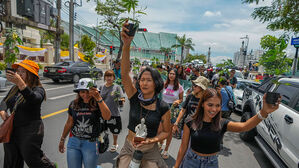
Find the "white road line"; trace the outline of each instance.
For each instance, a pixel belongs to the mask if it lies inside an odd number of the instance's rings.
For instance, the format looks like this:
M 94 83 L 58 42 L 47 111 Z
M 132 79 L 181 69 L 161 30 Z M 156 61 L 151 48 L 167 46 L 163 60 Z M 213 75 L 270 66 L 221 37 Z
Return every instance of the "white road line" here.
M 69 93 L 71 94 L 67 94 L 59 96 L 49 98 L 47 99 L 53 100 L 65 97 L 70 96 L 77 94 L 78 93 Z
M 44 89 L 47 91 L 49 91 L 63 88 L 74 87 L 74 85 L 69 85 L 65 86 L 59 87 Z

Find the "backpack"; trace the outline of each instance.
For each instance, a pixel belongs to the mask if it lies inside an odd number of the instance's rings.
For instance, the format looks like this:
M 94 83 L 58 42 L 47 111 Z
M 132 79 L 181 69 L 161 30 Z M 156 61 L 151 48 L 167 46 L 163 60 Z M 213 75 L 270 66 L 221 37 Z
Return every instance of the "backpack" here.
M 228 101 L 227 105 L 230 111 L 234 111 L 235 109 L 235 103 L 233 99 L 232 100 L 232 95 L 230 93 L 225 86 L 224 88 L 226 91 L 229 97 L 229 101 Z

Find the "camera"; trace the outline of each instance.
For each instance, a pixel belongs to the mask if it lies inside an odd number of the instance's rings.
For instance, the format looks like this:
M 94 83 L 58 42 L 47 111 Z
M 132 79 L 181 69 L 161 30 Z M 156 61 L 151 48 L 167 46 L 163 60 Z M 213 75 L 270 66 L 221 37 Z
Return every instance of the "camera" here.
M 7 72 L 7 71 L 11 71 L 15 73 L 16 71 L 16 69 L 10 68 L 6 68 L 6 74 Z

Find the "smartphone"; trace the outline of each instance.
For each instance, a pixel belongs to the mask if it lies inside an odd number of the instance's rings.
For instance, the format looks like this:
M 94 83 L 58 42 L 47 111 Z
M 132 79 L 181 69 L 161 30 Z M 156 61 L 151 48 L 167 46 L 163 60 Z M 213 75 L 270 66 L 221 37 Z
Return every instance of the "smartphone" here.
M 145 140 L 145 138 L 139 137 L 134 137 L 134 142 L 136 143 L 140 143 Z
M 16 70 L 17 69 L 10 68 L 6 68 L 6 73 L 8 70 L 14 72 L 15 74 Z
M 266 103 L 270 104 L 274 104 L 273 105 L 277 102 L 280 97 L 280 94 L 279 93 L 271 92 L 267 92 L 266 95 Z

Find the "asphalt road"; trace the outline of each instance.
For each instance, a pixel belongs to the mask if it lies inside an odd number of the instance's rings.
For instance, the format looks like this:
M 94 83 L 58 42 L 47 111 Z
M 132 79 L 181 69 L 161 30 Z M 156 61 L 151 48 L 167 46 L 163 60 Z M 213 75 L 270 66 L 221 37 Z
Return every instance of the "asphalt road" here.
M 67 118 L 67 114 L 66 110 L 69 104 L 76 96 L 73 91 L 73 84 L 66 82 L 55 84 L 49 80 L 44 80 L 43 84 L 47 92 L 47 101 L 42 104 L 42 116 L 48 116 L 43 120 L 45 127 L 45 134 L 42 149 L 50 159 L 58 164 L 59 168 L 67 168 L 66 155 L 58 152 L 58 143 L 65 123 Z M 273 167 L 270 162 L 255 142 L 250 143 L 246 143 L 241 140 L 238 133 L 226 132 L 224 139 L 224 148 L 219 154 L 219 166 L 225 168 L 271 168 Z M 124 106 L 123 111 L 121 114 L 122 118 L 123 130 L 119 136 L 119 140 L 118 142 L 120 147 L 116 153 L 106 152 L 100 156 L 99 165 L 104 168 L 112 168 L 115 162 L 115 159 L 124 143 L 125 138 L 127 134 L 128 114 L 129 105 L 127 100 Z M 170 157 L 166 161 L 170 168 L 173 166 L 175 162 L 180 144 L 180 140 L 173 138 L 169 151 Z M 4 146 L 0 145 L 0 167 L 2 167 L 4 158 L 3 147 Z M 232 113 L 232 119 L 238 121 L 240 120 L 240 116 Z M 0 92 L 0 99 L 1 101 L 7 92 Z M 98 86 L 104 82 L 102 81 L 98 81 Z M 110 136 L 110 143 L 112 143 L 112 136 Z

